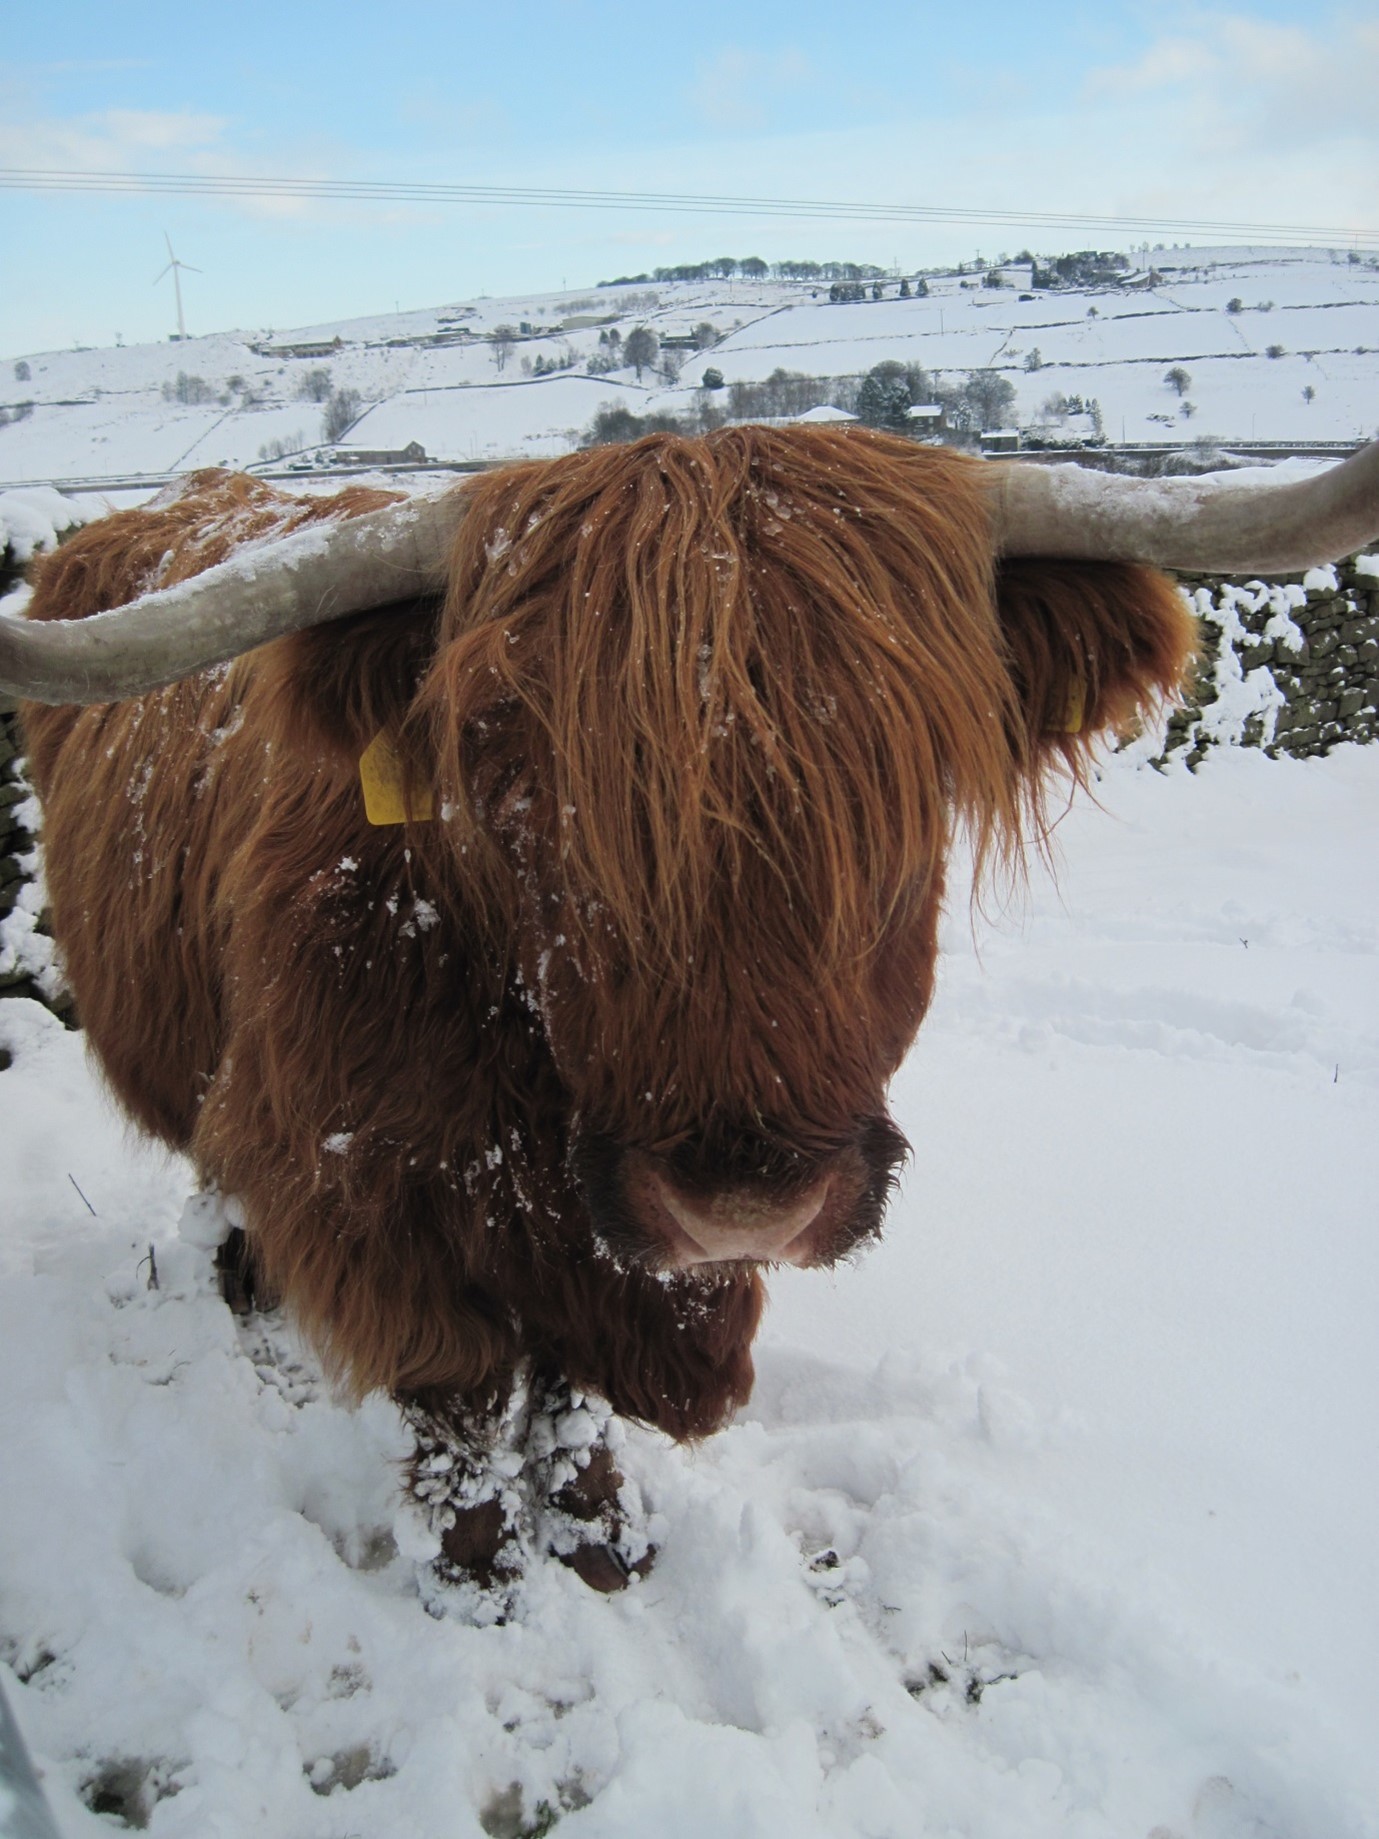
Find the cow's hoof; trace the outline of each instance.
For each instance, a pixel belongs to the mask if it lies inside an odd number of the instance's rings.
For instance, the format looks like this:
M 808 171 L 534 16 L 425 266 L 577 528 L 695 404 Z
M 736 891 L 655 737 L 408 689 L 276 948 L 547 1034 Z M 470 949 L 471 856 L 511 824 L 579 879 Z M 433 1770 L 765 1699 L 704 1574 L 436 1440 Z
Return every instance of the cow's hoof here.
M 583 1463 L 549 1498 L 545 1520 L 549 1550 L 591 1588 L 606 1595 L 616 1593 L 650 1571 L 656 1552 L 633 1528 L 637 1515 L 629 1516 L 630 1497 L 626 1482 L 607 1443 L 598 1443 L 581 1455 Z
M 571 1570 L 590 1588 L 601 1594 L 612 1594 L 622 1591 L 633 1581 L 647 1575 L 654 1566 L 655 1548 L 649 1548 L 636 1562 L 629 1562 L 617 1545 L 590 1543 L 558 1555 L 561 1563 Z
M 524 1572 L 524 1552 L 520 1537 L 501 1499 L 491 1498 L 468 1507 L 448 1507 L 441 1515 L 440 1551 L 418 1573 L 423 1604 L 433 1617 L 458 1619 L 476 1626 L 500 1626 L 518 1615 Z
M 507 1591 L 521 1575 L 520 1557 L 511 1523 L 502 1499 L 493 1498 L 467 1508 L 451 1509 L 446 1517 L 454 1520 L 441 1534 L 441 1556 L 437 1563 L 438 1572 L 453 1579 L 467 1579 L 482 1591 Z
M 214 1253 L 214 1263 L 220 1295 L 234 1314 L 242 1316 L 255 1312 L 270 1311 L 278 1306 L 278 1296 L 262 1281 L 247 1233 L 236 1225 L 230 1229 Z

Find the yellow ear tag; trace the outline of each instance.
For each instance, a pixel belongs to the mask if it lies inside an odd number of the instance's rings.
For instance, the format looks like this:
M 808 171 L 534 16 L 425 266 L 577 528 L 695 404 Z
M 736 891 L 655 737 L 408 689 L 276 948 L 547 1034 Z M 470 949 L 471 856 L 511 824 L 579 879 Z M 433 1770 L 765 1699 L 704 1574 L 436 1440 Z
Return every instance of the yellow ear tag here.
M 433 802 L 429 788 L 413 788 L 409 799 L 403 771 L 388 733 L 385 729 L 379 733 L 360 756 L 359 771 L 367 820 L 373 826 L 386 826 L 431 819 L 433 813 Z
M 1069 687 L 1063 716 L 1058 731 L 1068 733 L 1078 733 L 1083 729 L 1085 717 L 1085 694 L 1084 685 L 1078 680 L 1074 680 Z

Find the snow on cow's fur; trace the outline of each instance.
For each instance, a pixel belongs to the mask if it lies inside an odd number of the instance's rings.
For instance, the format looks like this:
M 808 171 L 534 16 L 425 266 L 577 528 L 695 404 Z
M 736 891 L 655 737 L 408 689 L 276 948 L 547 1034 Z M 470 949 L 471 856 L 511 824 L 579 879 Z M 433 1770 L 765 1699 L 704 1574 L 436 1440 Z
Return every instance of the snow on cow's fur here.
M 257 1283 L 284 1299 L 350 1386 L 391 1390 L 414 1415 L 422 1448 L 412 1483 L 434 1514 L 450 1571 L 502 1576 L 524 1511 L 515 1465 L 566 1513 L 559 1548 L 602 1588 L 618 1580 L 592 1556 L 623 1537 L 604 1406 L 562 1444 L 531 1429 L 585 1396 L 686 1439 L 713 1431 L 748 1395 L 766 1264 L 830 1264 L 876 1234 L 904 1144 L 886 1114 L 886 1089 L 930 1002 L 946 853 L 955 821 L 1007 861 L 1044 835 L 1043 781 L 1052 767 L 1083 773 L 1094 738 L 1176 687 L 1193 639 L 1182 602 L 1165 577 L 1133 565 L 995 560 L 980 461 L 856 430 L 732 428 L 697 441 L 665 436 L 494 472 L 469 485 L 443 602 L 413 602 L 296 635 L 140 700 L 84 709 L 26 707 L 29 748 L 43 798 L 54 922 L 84 1026 L 118 1096 L 141 1126 L 192 1155 L 209 1182 L 240 1199 Z M 32 618 L 76 618 L 201 571 L 247 539 L 384 503 L 383 493 L 294 500 L 247 478 L 206 473 L 162 505 L 114 514 L 73 539 L 38 570 Z M 361 805 L 359 755 L 381 734 L 406 775 L 409 821 L 373 828 Z

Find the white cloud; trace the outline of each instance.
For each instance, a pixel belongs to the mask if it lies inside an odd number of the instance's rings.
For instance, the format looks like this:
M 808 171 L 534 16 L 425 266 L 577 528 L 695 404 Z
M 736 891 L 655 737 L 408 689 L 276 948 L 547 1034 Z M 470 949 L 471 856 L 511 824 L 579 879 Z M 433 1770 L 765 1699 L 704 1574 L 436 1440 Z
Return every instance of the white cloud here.
M 266 157 L 246 152 L 239 138 L 237 118 L 187 110 L 161 111 L 111 109 L 70 116 L 31 114 L 0 119 L 0 166 L 88 173 L 190 174 L 201 179 L 262 176 L 312 179 L 338 176 L 341 170 L 341 148 L 323 145 L 280 147 Z M 207 206 L 266 221 L 409 222 L 415 213 L 381 206 L 286 196 L 246 195 L 218 199 Z
M 1320 127 L 1333 134 L 1355 124 L 1345 120 L 1352 110 L 1372 121 L 1374 91 L 1379 82 L 1379 27 L 1353 20 L 1309 26 L 1277 23 L 1237 13 L 1202 13 L 1190 25 L 1158 38 L 1132 63 L 1091 70 L 1083 86 L 1084 99 L 1090 106 L 1138 97 L 1177 107 L 1243 117 L 1271 110 L 1268 127 L 1276 137 Z
M 699 60 L 694 80 L 687 92 L 689 102 L 710 125 L 720 128 L 742 128 L 760 124 L 777 98 L 803 89 L 814 81 L 814 71 L 808 60 L 798 49 L 788 47 L 772 54 L 725 46 L 710 58 Z
M 1177 87 L 1211 75 L 1218 65 L 1211 48 L 1200 41 L 1181 37 L 1160 39 L 1132 64 L 1108 67 L 1090 72 L 1084 87 L 1086 98 L 1094 103 L 1102 98 L 1139 94 Z
M 229 123 L 228 118 L 188 112 L 168 112 L 112 109 L 93 119 L 102 124 L 112 143 L 125 146 L 134 151 L 160 151 L 204 148 L 220 140 Z
M 168 154 L 203 156 L 217 149 L 231 123 L 227 117 L 184 111 L 109 110 L 80 116 L 54 116 L 0 121 L 0 164 L 32 168 L 57 168 L 111 172 L 149 165 L 149 155 Z

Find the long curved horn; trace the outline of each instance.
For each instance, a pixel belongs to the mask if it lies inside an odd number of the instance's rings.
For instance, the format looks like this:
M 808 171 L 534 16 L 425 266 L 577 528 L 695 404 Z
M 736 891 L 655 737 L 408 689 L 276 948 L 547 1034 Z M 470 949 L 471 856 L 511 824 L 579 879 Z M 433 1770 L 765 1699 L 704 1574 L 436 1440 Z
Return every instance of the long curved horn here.
M 0 692 L 39 702 L 89 704 L 137 696 L 236 657 L 273 638 L 365 610 L 441 589 L 450 545 L 465 505 L 462 492 L 437 498 L 405 500 L 350 519 L 318 523 L 281 539 L 241 548 L 222 563 L 182 583 L 149 594 L 128 605 L 82 619 L 47 621 L 0 618 Z
M 1172 569 L 1227 573 L 1291 572 L 1340 558 L 1379 536 L 1379 444 L 1378 440 L 1316 476 L 1280 482 L 1245 480 L 1226 475 L 1148 480 L 1108 474 L 1071 465 L 1048 468 L 1022 462 L 998 462 L 991 465 L 996 543 L 1001 554 L 1145 562 Z

